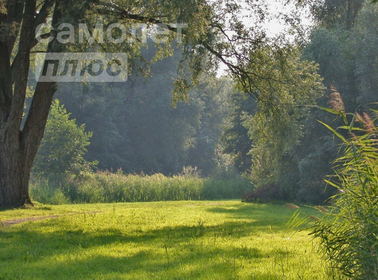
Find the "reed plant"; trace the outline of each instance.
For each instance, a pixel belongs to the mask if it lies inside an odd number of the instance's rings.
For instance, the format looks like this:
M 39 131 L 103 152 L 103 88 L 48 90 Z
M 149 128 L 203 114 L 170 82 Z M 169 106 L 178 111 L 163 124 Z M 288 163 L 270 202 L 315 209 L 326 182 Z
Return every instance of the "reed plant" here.
M 124 174 L 121 172 L 114 173 L 107 171 L 92 173 L 83 173 L 78 176 L 70 174 L 59 175 L 51 174 L 46 178 L 40 178 L 32 180 L 31 189 L 31 194 L 34 200 L 42 203 L 55 204 L 61 204 L 61 202 L 82 203 L 136 202 L 159 201 L 198 200 L 231 199 L 241 198 L 244 193 L 252 190 L 252 186 L 248 179 L 238 176 L 226 179 L 210 178 L 202 178 L 194 174 L 183 174 L 171 176 L 166 176 L 162 174 L 145 175 L 133 174 Z M 63 195 L 62 199 L 58 201 L 53 199 L 56 194 Z
M 338 189 L 338 193 L 331 198 L 332 210 L 326 213 L 316 224 L 312 233 L 314 237 L 320 241 L 321 248 L 332 267 L 351 279 L 363 279 L 367 280 L 378 279 L 378 129 L 374 124 L 374 120 L 366 113 L 346 114 L 343 110 L 334 107 L 326 110 L 337 115 L 343 120 L 344 124 L 337 129 L 333 129 L 329 125 L 325 124 L 342 142 L 341 155 L 334 163 L 335 169 L 335 175 L 330 177 L 326 180 L 328 184 Z M 377 115 L 378 111 L 372 110 L 372 114 Z

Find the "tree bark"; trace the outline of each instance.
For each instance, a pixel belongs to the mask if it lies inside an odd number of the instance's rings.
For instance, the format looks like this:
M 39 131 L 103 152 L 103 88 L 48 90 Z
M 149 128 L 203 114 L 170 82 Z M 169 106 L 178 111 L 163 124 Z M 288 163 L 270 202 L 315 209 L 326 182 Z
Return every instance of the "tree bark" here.
M 32 163 L 32 159 L 26 160 L 24 153 L 20 148 L 19 143 L 6 141 L 7 142 L 0 146 L 0 208 L 10 208 L 19 207 L 25 204 L 32 204 L 29 195 L 29 181 Z
M 13 63 L 17 63 L 16 71 L 12 71 L 10 55 L 14 42 L 11 37 L 0 40 L 0 158 L 0 208 L 13 208 L 22 206 L 26 204 L 32 204 L 29 194 L 29 181 L 33 162 L 42 139 L 50 108 L 56 88 L 56 83 L 37 83 L 30 109 L 22 130 L 20 129 L 22 120 L 30 65 L 30 51 L 34 43 L 36 20 L 43 21 L 41 13 L 36 17 L 36 0 L 27 0 L 25 4 L 19 42 L 18 51 Z M 54 10 L 52 24 L 57 24 L 61 17 L 60 4 L 56 4 Z M 15 22 L 19 15 L 19 9 L 15 17 L 10 12 L 6 17 L 0 15 L 0 22 Z M 47 49 L 48 52 L 60 52 L 60 45 L 55 42 L 50 42 Z M 54 1 L 45 1 L 46 8 L 51 7 Z M 45 18 L 49 14 L 45 13 Z
M 56 90 L 56 83 L 38 83 L 34 95 L 27 119 L 23 130 L 14 131 L 14 128 L 8 127 L 8 129 L 0 131 L 0 137 L 1 141 L 0 146 L 0 208 L 12 208 L 21 206 L 25 204 L 31 204 L 29 193 L 29 182 L 32 165 L 40 144 L 43 137 L 44 131 L 53 97 Z

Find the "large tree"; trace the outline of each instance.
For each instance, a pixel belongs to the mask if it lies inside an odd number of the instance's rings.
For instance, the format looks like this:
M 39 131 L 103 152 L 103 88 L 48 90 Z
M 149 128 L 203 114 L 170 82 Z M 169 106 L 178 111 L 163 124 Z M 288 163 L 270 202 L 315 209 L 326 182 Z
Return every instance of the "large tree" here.
M 266 15 L 264 5 L 256 1 L 245 1 L 245 5 L 241 5 L 240 1 L 226 0 L 211 1 L 203 0 L 144 1 L 134 0 L 88 0 L 84 1 L 68 0 L 0 0 L 0 207 L 16 207 L 30 202 L 28 189 L 30 173 L 34 159 L 42 139 L 53 96 L 59 85 L 55 82 L 37 82 L 32 89 L 32 99 L 26 115 L 24 114 L 25 102 L 30 80 L 32 53 L 43 51 L 49 53 L 76 52 L 88 50 L 92 51 L 123 52 L 129 55 L 129 70 L 136 65 L 135 60 L 144 60 L 140 49 L 144 42 L 138 38 L 130 43 L 127 41 L 122 44 L 110 42 L 101 45 L 100 38 L 96 37 L 96 25 L 99 21 L 105 26 L 116 23 L 125 25 L 132 34 L 131 23 L 142 23 L 148 25 L 159 24 L 167 33 L 168 42 L 175 40 L 179 29 L 177 23 L 187 24 L 183 31 L 184 35 L 182 42 L 185 61 L 179 71 L 184 77 L 176 79 L 176 91 L 184 95 L 189 90 L 191 81 L 195 81 L 202 69 L 212 67 L 220 61 L 225 64 L 244 90 L 258 97 L 251 87 L 257 74 L 247 67 L 256 46 L 266 43 L 265 34 L 259 24 L 253 24 L 251 28 L 246 28 L 241 19 L 241 10 L 257 23 L 261 22 Z M 85 42 L 78 42 L 62 35 L 58 41 L 56 34 L 59 28 L 66 31 L 60 24 L 69 22 L 76 27 L 85 22 L 90 35 L 94 38 Z M 41 39 L 47 38 L 46 44 L 37 40 L 36 29 L 44 22 L 50 32 L 41 35 Z M 170 43 L 161 45 L 157 57 L 170 54 Z M 185 76 L 190 68 L 189 80 Z
M 315 2 L 312 6 L 312 11 L 317 21 L 325 27 L 329 28 L 334 26 L 339 25 L 346 29 L 346 30 L 350 30 L 355 24 L 358 13 L 362 7 L 365 0 L 327 0 L 323 1 L 317 0 L 308 2 Z

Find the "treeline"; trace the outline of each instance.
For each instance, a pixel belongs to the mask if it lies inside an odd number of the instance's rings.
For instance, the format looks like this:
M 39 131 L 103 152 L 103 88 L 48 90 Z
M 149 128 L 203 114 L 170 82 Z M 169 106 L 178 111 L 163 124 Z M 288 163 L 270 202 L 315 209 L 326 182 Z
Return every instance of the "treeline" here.
M 142 173 L 146 174 L 161 173 L 167 175 L 179 174 L 184 166 L 196 166 L 202 171 L 202 175 L 206 176 L 215 172 L 222 160 L 218 147 L 220 135 L 228 113 L 228 106 L 226 102 L 233 89 L 232 83 L 226 79 L 219 79 L 213 74 L 203 77 L 199 85 L 191 91 L 185 102 L 179 102 L 172 104 L 173 79 L 177 76 L 178 65 L 181 58 L 179 50 L 175 50 L 174 55 L 154 64 L 148 77 L 143 77 L 136 75 L 131 75 L 126 83 L 107 84 L 103 83 L 82 85 L 78 84 L 66 84 L 59 89 L 56 96 L 76 120 L 79 125 L 85 124 L 86 130 L 93 133 L 85 158 L 89 161 L 98 161 L 97 168 L 101 170 L 116 170 L 121 169 L 126 173 Z M 151 45 L 147 52 L 153 57 L 155 50 Z
M 238 83 L 225 77 L 219 78 L 210 70 L 189 93 L 184 102 L 180 101 L 172 104 L 173 79 L 177 74 L 181 53 L 177 48 L 169 58 L 154 63 L 148 77 L 131 75 L 127 83 L 117 84 L 67 84 L 60 87 L 56 95 L 60 103 L 53 106 L 52 112 L 62 110 L 62 103 L 71 115 L 64 122 L 76 119 L 78 137 L 68 136 L 76 141 L 62 140 L 63 136 L 57 137 L 66 144 L 66 149 L 78 146 L 69 156 L 58 154 L 48 157 L 59 149 L 51 144 L 56 137 L 58 124 L 48 127 L 33 172 L 45 176 L 51 173 L 63 173 L 78 174 L 83 170 L 107 170 L 115 172 L 120 169 L 125 174 L 151 174 L 159 173 L 169 176 L 177 175 L 187 166 L 197 167 L 202 177 L 215 176 L 219 178 L 235 170 L 253 183 L 257 195 L 276 199 L 297 200 L 321 204 L 336 191 L 324 183 L 324 178 L 332 173 L 332 161 L 337 157 L 338 143 L 332 134 L 317 120 L 336 126 L 341 124 L 340 120 L 317 107 L 330 107 L 330 96 L 338 96 L 339 109 L 350 111 L 366 111 L 377 98 L 378 85 L 378 52 L 377 48 L 378 28 L 375 23 L 378 18 L 378 8 L 369 1 L 336 1 L 328 0 L 310 7 L 317 24 L 306 41 L 299 46 L 273 44 L 256 48 L 247 66 L 255 73 L 259 73 L 249 86 L 251 90 L 247 93 L 240 92 Z M 153 57 L 155 48 L 143 50 Z M 64 135 L 75 130 L 72 125 Z M 63 159 L 71 164 L 62 165 Z
M 262 103 L 257 105 L 246 105 L 254 102 L 251 98 L 240 96 L 233 96 L 234 110 L 232 117 L 232 125 L 225 131 L 227 147 L 226 151 L 235 155 L 237 167 L 248 176 L 259 190 L 260 196 L 265 196 L 264 189 L 270 196 L 316 203 L 322 203 L 336 191 L 333 187 L 325 184 L 324 179 L 333 173 L 332 162 L 337 158 L 340 144 L 333 134 L 321 124 L 318 120 L 336 127 L 343 125 L 342 120 L 327 112 L 311 105 L 328 108 L 336 106 L 338 110 L 363 113 L 376 106 L 378 95 L 378 51 L 376 47 L 378 38 L 378 27 L 375 23 L 378 19 L 378 7 L 369 1 L 339 1 L 328 0 L 310 7 L 317 24 L 310 34 L 309 41 L 303 44 L 300 54 L 302 61 L 316 61 L 324 90 L 319 88 L 316 102 L 301 103 L 299 99 L 292 104 L 303 108 L 295 118 L 296 112 L 282 96 L 276 99 L 279 104 L 277 112 L 267 110 Z M 295 98 L 292 90 L 289 96 Z M 307 96 L 304 91 L 301 96 Z
M 42 202 L 59 203 L 130 202 L 139 201 L 241 198 L 244 193 L 252 190 L 252 186 L 248 179 L 242 178 L 234 168 L 232 160 L 222 152 L 223 148 L 220 138 L 230 110 L 229 97 L 235 90 L 231 81 L 226 78 L 217 78 L 213 72 L 201 78 L 199 83 L 189 94 L 184 101 L 174 103 L 172 98 L 173 82 L 182 55 L 177 49 L 173 55 L 152 65 L 150 76 L 131 75 L 126 83 L 72 84 L 64 84 L 60 86 L 51 109 L 43 140 L 34 164 L 31 192 L 33 198 Z M 151 46 L 145 50 L 152 58 L 156 50 Z

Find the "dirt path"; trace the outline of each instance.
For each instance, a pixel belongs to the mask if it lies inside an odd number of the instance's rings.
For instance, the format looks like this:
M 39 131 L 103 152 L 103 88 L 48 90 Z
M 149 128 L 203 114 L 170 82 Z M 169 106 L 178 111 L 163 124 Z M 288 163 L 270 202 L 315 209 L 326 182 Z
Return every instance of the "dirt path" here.
M 68 214 L 54 215 L 46 216 L 34 217 L 15 219 L 9 220 L 1 222 L 0 220 L 0 225 L 2 225 L 4 227 L 13 226 L 11 225 L 19 224 L 24 222 L 33 221 L 37 221 L 47 219 L 53 219 L 65 216 L 83 214 L 89 214 L 100 213 L 104 211 L 92 211 L 88 212 L 79 212 Z
M 77 212 L 68 214 L 54 215 L 47 216 L 33 217 L 16 219 L 8 220 L 1 222 L 0 220 L 0 227 L 6 227 L 26 222 L 32 221 L 36 221 L 48 219 L 53 219 L 58 218 L 64 216 L 74 215 L 83 214 L 89 214 L 100 213 L 104 211 L 91 211 L 89 212 Z M 214 203 L 207 203 L 199 205 L 183 205 L 187 207 L 203 206 L 220 205 L 225 204 L 222 202 L 218 202 Z
M 206 206 L 219 205 L 226 204 L 223 202 L 214 202 L 216 203 L 212 203 L 196 204 L 191 204 L 185 205 L 183 206 L 189 207 Z

